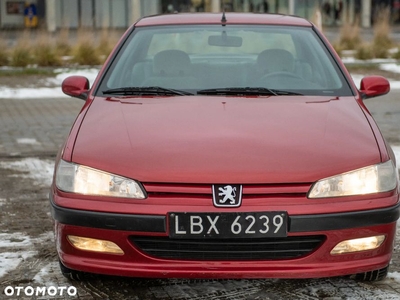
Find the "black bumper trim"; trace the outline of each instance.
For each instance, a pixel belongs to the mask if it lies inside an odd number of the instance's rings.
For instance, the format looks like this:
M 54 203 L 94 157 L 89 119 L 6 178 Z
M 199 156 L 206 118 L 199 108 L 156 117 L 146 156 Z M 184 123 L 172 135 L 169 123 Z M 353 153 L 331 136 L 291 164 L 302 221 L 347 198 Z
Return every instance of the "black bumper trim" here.
M 51 212 L 54 219 L 63 224 L 95 228 L 129 231 L 166 233 L 166 216 L 152 215 L 138 215 L 97 212 L 59 207 L 50 198 L 51 208 Z M 387 224 L 397 221 L 400 215 L 400 202 L 394 206 L 387 208 L 363 211 L 328 214 L 289 216 L 289 232 L 313 232 L 335 230 L 365 227 Z
M 52 217 L 59 222 L 63 224 L 86 227 L 95 228 L 114 230 L 133 231 L 143 232 L 166 233 L 166 216 L 150 215 L 142 215 L 122 214 L 98 212 L 65 208 L 58 206 L 50 199 Z
M 395 222 L 399 219 L 400 213 L 400 202 L 394 206 L 387 208 L 363 211 L 347 212 L 332 214 L 305 215 L 297 216 L 290 216 L 289 232 L 307 232 L 324 231 L 346 229 L 381 225 Z

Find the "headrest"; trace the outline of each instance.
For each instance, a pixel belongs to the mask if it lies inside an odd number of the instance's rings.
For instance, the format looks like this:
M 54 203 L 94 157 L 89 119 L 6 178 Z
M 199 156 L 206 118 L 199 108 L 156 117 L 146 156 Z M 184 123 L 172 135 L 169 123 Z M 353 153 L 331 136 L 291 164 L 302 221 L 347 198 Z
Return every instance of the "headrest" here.
M 183 51 L 179 50 L 166 50 L 158 53 L 154 56 L 153 65 L 153 71 L 156 75 L 161 76 L 167 75 L 172 76 L 182 76 L 189 73 L 191 63 L 188 54 Z
M 257 66 L 261 69 L 267 73 L 280 72 L 284 71 L 288 72 L 292 72 L 294 69 L 294 58 L 292 54 L 288 51 L 283 49 L 269 49 L 263 51 L 258 55 L 257 60 Z

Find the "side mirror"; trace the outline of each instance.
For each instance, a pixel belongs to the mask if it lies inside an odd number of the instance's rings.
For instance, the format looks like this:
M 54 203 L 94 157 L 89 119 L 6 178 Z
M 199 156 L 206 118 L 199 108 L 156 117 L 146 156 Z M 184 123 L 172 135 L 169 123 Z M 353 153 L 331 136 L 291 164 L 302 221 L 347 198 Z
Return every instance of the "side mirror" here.
M 81 76 L 70 76 L 65 79 L 62 83 L 62 91 L 67 95 L 78 98 L 83 100 L 87 100 L 88 92 L 90 88 L 89 80 L 85 77 Z
M 365 77 L 361 80 L 360 91 L 363 95 L 363 99 L 375 97 L 387 94 L 390 90 L 390 85 L 389 81 L 385 78 L 381 76 L 367 76 L 369 77 Z

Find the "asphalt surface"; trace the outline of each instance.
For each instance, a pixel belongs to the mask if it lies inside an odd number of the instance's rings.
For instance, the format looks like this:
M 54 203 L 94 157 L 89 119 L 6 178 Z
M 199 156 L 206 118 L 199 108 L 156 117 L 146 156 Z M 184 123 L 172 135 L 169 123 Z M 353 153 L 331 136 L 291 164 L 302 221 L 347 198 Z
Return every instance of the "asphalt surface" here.
M 54 156 L 60 147 L 69 131 L 72 124 L 84 103 L 82 100 L 69 98 L 55 99 L 20 99 L 16 100 L 12 99 L 0 99 L 0 157 Z

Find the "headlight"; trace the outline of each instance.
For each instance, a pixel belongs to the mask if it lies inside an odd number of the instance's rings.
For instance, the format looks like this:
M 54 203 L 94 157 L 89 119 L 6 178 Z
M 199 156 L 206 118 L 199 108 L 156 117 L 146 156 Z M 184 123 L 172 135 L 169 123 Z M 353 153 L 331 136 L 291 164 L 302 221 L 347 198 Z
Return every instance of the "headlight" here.
M 84 166 L 66 162 L 61 159 L 56 172 L 56 185 L 61 191 L 90 195 L 120 197 L 140 199 L 146 199 L 145 192 L 137 182 L 133 180 Z
M 397 185 L 397 172 L 391 160 L 387 161 L 387 162 L 363 168 L 320 180 L 313 185 L 308 195 L 308 198 L 318 198 L 335 197 L 355 195 L 362 195 L 390 191 L 394 189 Z

